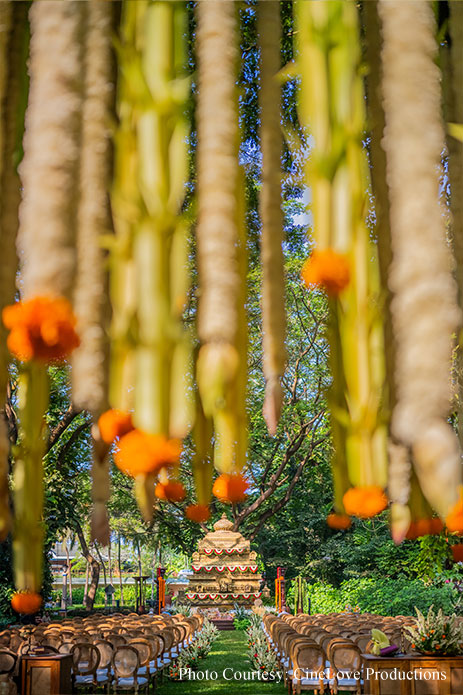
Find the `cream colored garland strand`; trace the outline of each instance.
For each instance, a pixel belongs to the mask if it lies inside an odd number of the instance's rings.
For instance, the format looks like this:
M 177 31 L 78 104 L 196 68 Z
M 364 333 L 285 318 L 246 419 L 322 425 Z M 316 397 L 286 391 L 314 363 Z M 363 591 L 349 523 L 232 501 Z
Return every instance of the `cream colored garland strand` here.
M 282 247 L 283 239 L 283 215 L 281 205 L 281 160 L 282 142 L 280 122 L 280 85 L 276 77 L 280 67 L 280 44 L 279 39 L 281 32 L 279 9 L 279 2 L 272 0 L 258 4 L 258 18 L 259 40 L 261 51 L 261 87 L 259 93 L 261 120 L 262 182 L 260 200 L 260 212 L 262 224 L 262 309 L 263 331 L 263 369 L 266 382 L 265 397 L 263 412 L 270 434 L 275 435 L 283 399 L 281 380 L 284 373 L 286 358 L 285 340 L 286 328 L 284 262 Z
M 113 3 L 90 0 L 87 4 L 87 30 L 85 40 L 85 95 L 82 118 L 82 142 L 80 172 L 80 195 L 78 215 L 77 248 L 77 269 L 74 293 L 74 307 L 81 344 L 73 354 L 72 363 L 73 400 L 78 408 L 86 408 L 96 419 L 107 406 L 107 370 L 108 358 L 106 321 L 109 310 L 107 303 L 107 283 L 104 270 L 105 254 L 102 247 L 103 239 L 111 230 L 111 222 L 108 197 L 111 157 L 110 129 L 111 109 L 114 97 L 113 65 L 111 42 Z M 110 532 L 106 504 L 110 496 L 110 479 L 108 447 L 99 441 L 94 444 L 92 472 L 92 499 L 91 536 L 103 545 L 108 545 Z
M 434 62 L 436 51 L 433 16 L 429 4 L 423 0 L 397 2 L 389 0 L 381 0 L 378 7 L 383 27 L 383 99 L 386 122 L 383 144 L 387 157 L 387 178 L 390 191 L 393 262 L 390 270 L 389 283 L 394 296 L 391 307 L 397 346 L 396 373 L 397 402 L 392 419 L 392 433 L 400 442 L 412 447 L 417 474 L 425 496 L 442 517 L 456 501 L 461 476 L 457 439 L 446 419 L 450 405 L 450 365 L 452 348 L 451 337 L 461 318 L 456 303 L 456 286 L 451 274 L 450 255 L 446 244 L 444 219 L 438 198 L 439 170 L 444 143 L 444 134 L 440 111 L 441 100 L 439 71 Z
M 22 296 L 27 299 L 33 296 L 56 295 L 69 296 L 73 280 L 75 261 L 74 243 L 78 192 L 77 178 L 79 161 L 82 100 L 82 43 L 80 39 L 84 24 L 86 3 L 72 0 L 65 2 L 42 0 L 32 4 L 30 12 L 31 34 L 29 71 L 30 75 L 30 87 L 24 139 L 24 158 L 19 168 L 24 192 L 20 212 L 20 226 L 18 238 L 18 249 L 22 265 L 21 284 Z
M 246 355 L 237 347 L 242 329 L 238 304 L 241 293 L 239 216 L 241 212 L 238 154 L 239 134 L 235 78 L 238 59 L 238 47 L 235 26 L 235 3 L 229 0 L 204 0 L 197 5 L 198 22 L 197 47 L 199 85 L 197 114 L 198 132 L 197 172 L 198 178 L 198 222 L 197 231 L 200 298 L 198 317 L 198 331 L 202 346 L 199 354 L 197 368 L 198 384 L 205 414 L 214 418 L 215 438 L 215 466 L 223 473 L 243 466 L 243 448 L 239 443 L 245 435 L 241 416 L 238 389 L 241 382 L 242 370 L 246 368 Z

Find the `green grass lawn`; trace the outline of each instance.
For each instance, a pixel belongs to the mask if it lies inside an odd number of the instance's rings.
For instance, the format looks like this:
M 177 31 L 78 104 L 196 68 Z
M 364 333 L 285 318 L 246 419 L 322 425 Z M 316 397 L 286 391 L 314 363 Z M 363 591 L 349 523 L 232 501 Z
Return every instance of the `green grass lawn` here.
M 287 691 L 282 683 L 265 683 L 256 679 L 253 681 L 233 678 L 233 674 L 239 678 L 239 674 L 245 674 L 251 679 L 253 671 L 251 664 L 247 656 L 247 640 L 245 631 L 223 631 L 214 643 L 208 656 L 202 660 L 197 672 L 192 673 L 196 675 L 200 672 L 208 671 L 209 680 L 188 680 L 180 682 L 168 681 L 165 677 L 163 683 L 157 684 L 156 695 L 178 695 L 182 693 L 195 695 L 199 693 L 237 695 L 253 693 L 257 695 L 283 695 Z

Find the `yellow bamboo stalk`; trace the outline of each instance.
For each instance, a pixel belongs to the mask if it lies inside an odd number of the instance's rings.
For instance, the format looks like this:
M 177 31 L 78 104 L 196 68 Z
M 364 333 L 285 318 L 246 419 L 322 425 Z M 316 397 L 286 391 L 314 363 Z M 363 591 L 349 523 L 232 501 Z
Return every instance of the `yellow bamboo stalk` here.
M 332 250 L 348 262 L 350 280 L 346 288 L 330 299 L 331 324 L 330 331 L 330 363 L 333 376 L 333 386 L 329 395 L 335 449 L 333 465 L 336 509 L 343 512 L 340 501 L 346 485 L 369 489 L 373 486 L 384 488 L 387 481 L 386 427 L 382 403 L 382 391 L 384 383 L 384 351 L 382 325 L 379 307 L 379 271 L 374 247 L 371 243 L 365 221 L 368 181 L 365 156 L 361 145 L 365 121 L 363 85 L 359 71 L 360 55 L 357 17 L 355 4 L 350 2 L 297 2 L 299 65 L 302 77 L 301 86 L 300 112 L 303 123 L 310 129 L 314 142 L 307 164 L 307 183 L 312 190 L 313 236 L 318 251 Z
M 43 509 L 43 457 L 45 452 L 47 428 L 45 422 L 45 414 L 48 407 L 49 389 L 47 369 L 43 364 L 31 362 L 23 366 L 18 385 L 19 445 L 15 454 L 14 477 L 13 482 L 15 517 L 13 545 L 15 585 L 18 590 L 40 591 L 42 582 L 44 528 Z
M 111 251 L 111 290 L 113 309 L 113 345 L 111 387 L 112 406 L 130 409 L 133 400 L 135 426 L 147 432 L 168 437 L 185 437 L 194 419 L 189 374 L 192 370 L 191 339 L 182 322 L 189 281 L 188 225 L 181 212 L 188 172 L 186 140 L 188 132 L 185 111 L 189 90 L 189 81 L 185 74 L 185 7 L 183 3 L 141 1 L 125 4 L 122 25 L 122 43 L 120 50 L 122 69 L 118 105 L 120 124 L 116 137 L 116 175 L 113 196 L 117 239 Z M 155 476 L 138 476 L 135 485 L 135 493 L 144 517 L 148 520 L 152 514 Z M 126 397 L 133 388 L 133 398 Z
M 445 223 L 439 201 L 439 171 L 444 143 L 444 134 L 440 111 L 441 105 L 440 73 L 435 63 L 436 50 L 434 18 L 430 6 L 423 0 L 399 2 L 381 0 L 378 5 L 382 24 L 383 43 L 382 54 L 383 77 L 382 88 L 386 125 L 383 142 L 387 157 L 387 178 L 390 194 L 391 230 L 393 257 L 389 278 L 393 298 L 391 306 L 394 332 L 397 344 L 396 371 L 397 403 L 392 416 L 392 433 L 398 441 L 412 448 L 415 469 L 424 494 L 434 509 L 444 518 L 457 499 L 461 470 L 458 442 L 446 419 L 450 408 L 450 368 L 452 349 L 452 335 L 461 319 L 456 303 L 456 287 L 451 272 L 450 256 L 445 236 Z
M 280 6 L 278 0 L 271 0 L 258 4 L 258 25 L 261 54 L 261 75 L 259 95 L 261 118 L 262 184 L 260 198 L 260 212 L 262 224 L 262 310 L 263 332 L 263 369 L 266 382 L 265 398 L 263 411 L 270 435 L 275 435 L 283 399 L 281 380 L 284 373 L 286 358 L 285 338 L 286 330 L 284 261 L 282 248 L 283 238 L 283 214 L 281 204 L 281 162 L 282 140 L 280 121 L 281 88 L 276 76 L 280 68 Z
M 238 58 L 235 18 L 235 3 L 225 0 L 221 3 L 206 0 L 197 6 L 198 23 L 197 44 L 198 68 L 198 144 L 197 163 L 198 185 L 198 214 L 197 241 L 200 299 L 198 314 L 198 330 L 201 346 L 197 364 L 197 380 L 205 414 L 214 419 L 215 439 L 214 463 L 217 469 L 225 472 L 244 466 L 244 450 L 245 434 L 243 386 L 246 366 L 244 315 L 239 308 L 242 302 L 244 247 L 239 217 L 242 212 L 240 175 L 238 161 L 239 132 L 235 80 Z

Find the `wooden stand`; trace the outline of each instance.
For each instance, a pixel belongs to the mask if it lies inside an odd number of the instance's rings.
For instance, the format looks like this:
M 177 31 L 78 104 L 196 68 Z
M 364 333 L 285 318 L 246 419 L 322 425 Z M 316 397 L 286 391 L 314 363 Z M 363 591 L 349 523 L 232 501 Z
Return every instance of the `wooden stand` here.
M 68 695 L 72 693 L 72 680 L 71 676 L 72 662 L 71 655 L 49 654 L 41 656 L 29 654 L 21 657 L 20 679 L 21 683 L 21 695 Z
M 363 692 L 369 695 L 463 695 L 463 657 L 436 657 L 420 655 L 419 654 L 394 657 L 379 657 L 371 655 L 363 654 L 363 673 L 365 681 Z

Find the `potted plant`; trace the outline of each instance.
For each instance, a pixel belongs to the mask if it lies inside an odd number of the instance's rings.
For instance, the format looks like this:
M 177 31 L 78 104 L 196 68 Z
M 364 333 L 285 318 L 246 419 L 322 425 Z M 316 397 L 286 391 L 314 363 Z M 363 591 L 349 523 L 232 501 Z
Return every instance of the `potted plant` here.
M 417 617 L 415 627 L 408 626 L 405 628 L 412 640 L 412 648 L 422 654 L 439 656 L 454 656 L 462 653 L 463 647 L 463 627 L 458 623 L 456 615 L 449 616 L 445 616 L 441 609 L 435 614 L 433 610 L 433 606 L 431 606 L 426 617 L 416 608 Z

